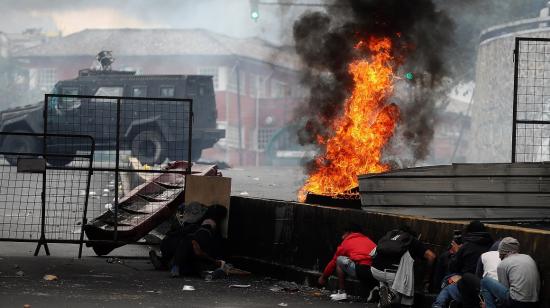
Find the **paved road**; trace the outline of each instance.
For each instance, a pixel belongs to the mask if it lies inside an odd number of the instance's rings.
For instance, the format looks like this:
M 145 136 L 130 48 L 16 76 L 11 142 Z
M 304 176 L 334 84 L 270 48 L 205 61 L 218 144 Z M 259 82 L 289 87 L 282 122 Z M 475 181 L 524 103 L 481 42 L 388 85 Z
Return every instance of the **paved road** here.
M 241 278 L 237 277 L 207 282 L 199 278 L 169 278 L 167 272 L 153 271 L 152 266 L 144 256 L 147 255 L 147 247 L 139 246 L 126 246 L 115 250 L 110 257 L 95 257 L 90 249 L 85 249 L 83 259 L 75 259 L 77 247 L 73 245 L 60 245 L 50 244 L 51 256 L 44 256 L 43 252 L 37 257 L 32 256 L 35 247 L 34 243 L 9 243 L 3 242 L 0 254 L 0 307 L 23 307 L 24 303 L 36 307 L 184 307 L 283 307 L 283 303 L 290 307 L 366 307 L 364 302 L 333 303 L 329 300 L 327 291 L 301 286 L 298 292 L 273 291 L 269 290 L 279 281 L 257 276 Z M 45 275 L 55 275 L 58 279 L 54 281 L 47 281 L 43 279 Z M 250 284 L 249 288 L 231 288 L 232 284 Z M 196 291 L 182 291 L 183 285 L 192 285 Z
M 265 167 L 245 167 L 221 170 L 224 176 L 232 177 L 232 195 L 237 195 L 254 197 L 280 200 L 293 201 L 297 201 L 297 192 L 304 182 L 305 177 L 302 168 L 296 167 L 267 166 Z

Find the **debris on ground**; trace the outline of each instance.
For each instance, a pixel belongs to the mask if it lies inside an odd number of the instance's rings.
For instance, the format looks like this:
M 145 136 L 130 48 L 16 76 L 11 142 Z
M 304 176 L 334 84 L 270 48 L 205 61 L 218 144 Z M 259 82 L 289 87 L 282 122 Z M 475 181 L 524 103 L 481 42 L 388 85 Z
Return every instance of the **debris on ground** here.
M 286 291 L 287 292 L 296 292 L 300 290 L 299 286 L 294 282 L 284 281 L 280 281 L 274 285 L 270 288 L 271 291 L 276 292 Z
M 24 276 L 24 272 L 22 271 L 18 271 L 17 270 L 16 275 L 22 277 L 20 276 Z
M 44 275 L 43 279 L 46 281 L 54 281 L 58 280 L 58 277 L 55 275 L 48 274 Z
M 288 305 L 287 303 L 282 302 L 278 304 L 278 306 L 285 307 L 289 306 Z
M 182 289 L 182 291 L 193 291 L 196 289 L 193 286 L 189 285 L 184 285 Z
M 248 288 L 252 286 L 249 284 L 233 284 L 228 286 L 230 287 L 228 288 Z
M 118 263 L 123 264 L 124 262 L 118 258 L 110 257 L 106 260 L 106 262 L 111 264 L 116 263 Z
M 250 194 L 248 192 L 244 191 L 239 194 L 239 195 L 243 196 L 247 196 Z

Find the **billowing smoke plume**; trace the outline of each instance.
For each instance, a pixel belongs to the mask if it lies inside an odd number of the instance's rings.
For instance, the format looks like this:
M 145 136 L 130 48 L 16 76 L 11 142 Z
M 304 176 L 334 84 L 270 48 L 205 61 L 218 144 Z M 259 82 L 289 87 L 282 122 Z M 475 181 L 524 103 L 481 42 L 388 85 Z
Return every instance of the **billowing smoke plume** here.
M 414 81 L 403 81 L 403 93 L 394 99 L 401 109 L 400 123 L 395 140 L 403 140 L 413 156 L 413 160 L 422 160 L 429 154 L 428 148 L 433 136 L 433 131 L 437 94 L 441 93 L 442 81 L 448 73 L 442 56 L 452 41 L 453 24 L 447 15 L 437 10 L 432 0 L 341 0 L 339 1 L 326 1 L 328 8 L 326 12 L 312 12 L 304 14 L 294 25 L 294 37 L 297 52 L 306 66 L 303 82 L 311 90 L 307 105 L 298 110 L 297 117 L 304 124 L 299 133 L 299 139 L 302 144 L 315 144 L 317 135 L 327 137 L 333 133 L 326 128 L 342 111 L 345 100 L 351 92 L 353 82 L 348 71 L 348 64 L 359 57 L 366 56 L 358 54 L 354 47 L 359 40 L 371 37 L 388 37 L 392 39 L 396 58 L 403 59 L 399 72 L 414 72 Z

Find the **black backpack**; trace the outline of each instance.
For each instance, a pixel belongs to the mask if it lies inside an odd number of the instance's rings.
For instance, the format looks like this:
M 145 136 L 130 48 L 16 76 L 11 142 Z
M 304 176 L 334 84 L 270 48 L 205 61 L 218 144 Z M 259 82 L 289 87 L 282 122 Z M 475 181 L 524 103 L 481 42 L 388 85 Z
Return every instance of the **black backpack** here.
M 392 230 L 387 233 L 378 241 L 376 249 L 376 254 L 387 257 L 399 257 L 403 255 L 408 249 L 413 240 L 413 236 L 406 232 L 399 230 Z

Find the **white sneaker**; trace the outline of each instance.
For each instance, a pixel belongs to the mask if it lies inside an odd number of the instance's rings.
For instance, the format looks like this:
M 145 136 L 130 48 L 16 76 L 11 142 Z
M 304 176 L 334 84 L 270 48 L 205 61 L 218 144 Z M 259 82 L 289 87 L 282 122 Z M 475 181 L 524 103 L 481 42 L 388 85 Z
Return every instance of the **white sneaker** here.
M 332 294 L 330 296 L 331 300 L 334 301 L 340 301 L 347 300 L 347 293 L 346 295 L 345 291 L 340 291 L 339 289 L 338 293 Z

